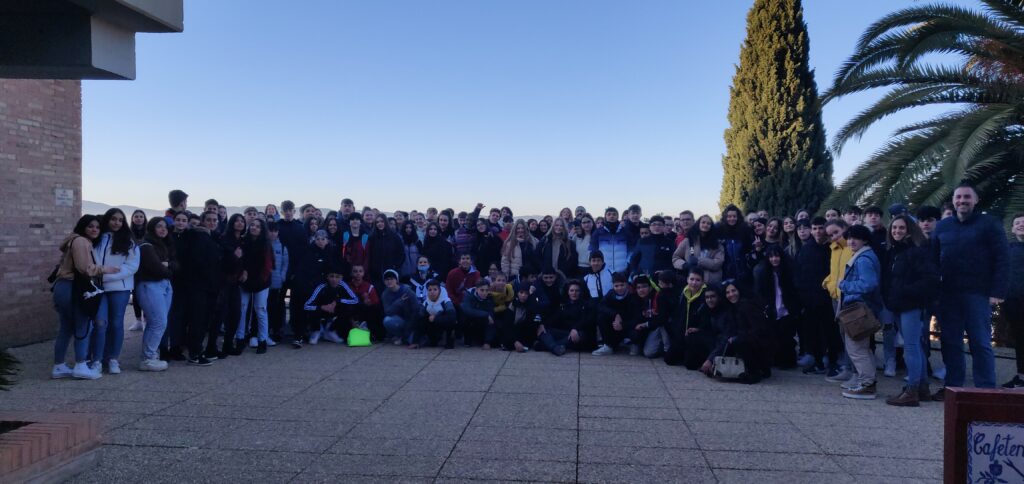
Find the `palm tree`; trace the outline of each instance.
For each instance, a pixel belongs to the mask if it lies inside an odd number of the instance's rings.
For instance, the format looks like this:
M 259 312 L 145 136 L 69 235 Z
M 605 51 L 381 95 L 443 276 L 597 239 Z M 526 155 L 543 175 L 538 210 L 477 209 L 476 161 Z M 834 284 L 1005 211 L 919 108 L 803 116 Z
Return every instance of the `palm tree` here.
M 1024 0 L 982 0 L 982 11 L 946 4 L 919 5 L 894 12 L 871 25 L 860 38 L 855 53 L 841 66 L 823 99 L 824 103 L 846 95 L 878 88 L 891 88 L 881 99 L 857 115 L 838 132 L 831 148 L 838 154 L 847 141 L 861 136 L 874 122 L 899 111 L 922 106 L 949 105 L 955 109 L 938 117 L 903 127 L 834 191 L 823 207 L 857 203 L 884 206 L 897 202 L 937 206 L 947 200 L 957 184 L 967 180 L 978 188 L 982 209 L 1010 215 L 1024 210 Z

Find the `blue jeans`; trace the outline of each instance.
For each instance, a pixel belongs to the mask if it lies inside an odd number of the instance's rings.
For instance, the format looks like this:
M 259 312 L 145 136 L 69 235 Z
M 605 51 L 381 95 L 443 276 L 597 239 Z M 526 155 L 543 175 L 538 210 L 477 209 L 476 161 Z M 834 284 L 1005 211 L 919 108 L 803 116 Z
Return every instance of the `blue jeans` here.
M 57 280 L 53 288 L 53 297 L 54 305 L 59 317 L 60 324 L 54 347 L 54 360 L 55 364 L 65 363 L 68 344 L 73 341 L 74 354 L 76 363 L 86 362 L 89 345 L 90 322 L 88 317 L 77 307 L 72 304 L 72 280 Z
M 269 288 L 256 292 L 250 292 L 243 289 L 241 292 L 241 302 L 240 321 L 234 337 L 237 339 L 244 339 L 247 328 L 248 310 L 251 301 L 258 325 L 257 332 L 258 340 L 262 342 L 268 340 L 268 314 L 267 307 Z
M 142 353 L 143 359 L 158 359 L 160 343 L 166 328 L 172 299 L 173 291 L 169 280 L 165 279 L 160 281 L 139 282 L 136 288 L 147 322 L 143 335 L 143 342 Z
M 91 342 L 91 353 L 93 361 L 119 359 L 124 339 L 124 317 L 131 291 L 112 291 L 103 293 L 95 320 L 94 318 L 95 336 Z
M 408 325 L 404 318 L 397 316 L 385 316 L 383 319 L 383 324 L 390 336 L 397 338 L 401 338 L 403 342 L 411 342 L 411 331 L 407 331 Z
M 955 294 L 943 293 L 940 301 L 939 320 L 941 327 L 942 357 L 947 369 L 944 385 L 948 387 L 962 387 L 965 382 L 965 358 L 963 350 L 963 338 L 966 331 L 972 356 L 972 365 L 974 385 L 979 388 L 994 388 L 996 383 L 994 355 L 991 343 L 992 332 L 991 321 L 991 307 L 987 296 L 975 294 Z
M 923 345 L 924 337 L 930 323 L 923 310 L 916 309 L 898 313 L 900 329 L 904 339 L 904 361 L 907 367 L 908 386 L 912 391 L 923 383 L 927 383 L 927 368 L 928 352 Z

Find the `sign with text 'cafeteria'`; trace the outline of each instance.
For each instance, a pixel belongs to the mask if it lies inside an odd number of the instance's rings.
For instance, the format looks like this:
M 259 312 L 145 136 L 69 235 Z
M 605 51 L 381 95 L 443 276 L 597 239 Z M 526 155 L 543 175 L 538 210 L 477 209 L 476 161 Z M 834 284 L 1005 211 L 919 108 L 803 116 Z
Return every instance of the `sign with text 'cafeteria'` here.
M 971 422 L 968 427 L 967 436 L 968 451 L 967 456 L 967 473 L 969 482 L 982 484 L 995 483 L 1009 483 L 1024 482 L 1024 424 L 1015 424 L 984 422 Z

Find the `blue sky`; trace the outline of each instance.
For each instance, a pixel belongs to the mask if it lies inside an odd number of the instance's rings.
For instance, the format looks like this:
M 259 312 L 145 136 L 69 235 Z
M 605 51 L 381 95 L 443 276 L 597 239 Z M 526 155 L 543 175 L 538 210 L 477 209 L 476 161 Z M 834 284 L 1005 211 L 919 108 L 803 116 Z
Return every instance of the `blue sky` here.
M 745 32 L 745 17 L 752 1 L 642 0 L 386 0 L 306 0 L 287 5 L 265 0 L 186 1 L 184 34 L 140 34 L 137 38 L 137 81 L 85 81 L 83 89 L 83 198 L 94 201 L 164 209 L 169 188 L 184 188 L 194 205 L 213 195 L 226 205 L 277 203 L 286 198 L 335 209 L 343 196 L 387 211 L 435 206 L 467 209 L 477 202 L 510 206 L 518 213 L 545 214 L 582 204 L 592 211 L 639 202 L 646 213 L 716 212 L 731 79 Z M 808 1 L 804 7 L 817 83 L 823 91 L 865 27 L 889 12 L 916 3 L 910 0 Z M 909 112 L 877 125 L 860 142 L 849 145 L 835 164 L 837 183 L 885 140 L 894 128 L 923 114 Z M 830 136 L 877 95 L 846 98 L 825 108 L 824 123 Z

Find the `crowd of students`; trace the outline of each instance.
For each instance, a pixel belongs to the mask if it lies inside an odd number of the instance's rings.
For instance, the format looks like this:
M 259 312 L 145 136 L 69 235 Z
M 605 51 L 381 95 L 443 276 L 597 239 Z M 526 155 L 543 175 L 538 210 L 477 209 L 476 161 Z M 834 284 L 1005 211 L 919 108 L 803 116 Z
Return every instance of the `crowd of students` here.
M 632 205 L 622 215 L 611 207 L 595 218 L 583 206 L 536 220 L 516 219 L 508 207 L 455 212 L 451 209 L 385 213 L 343 199 L 337 211 L 324 212 L 310 204 L 297 208 L 291 201 L 230 215 L 215 199 L 207 200 L 202 214 L 187 211 L 187 194 L 171 190 L 166 216 L 149 219 L 139 210 L 128 219 L 117 207 L 100 216 L 84 215 L 61 247 L 63 255 L 54 275 L 54 300 L 60 319 L 52 377 L 93 379 L 120 372 L 124 314 L 132 294 L 143 341 L 141 371 L 163 371 L 174 359 L 203 367 L 253 347 L 258 355 L 286 340 L 295 349 L 324 342 L 342 345 L 353 327 L 369 331 L 375 341 L 409 346 L 476 346 L 522 352 L 536 349 L 560 356 L 571 350 L 601 356 L 622 352 L 713 375 L 716 356 L 739 356 L 746 366 L 740 380 L 752 384 L 770 376 L 773 368 L 796 369 L 840 384 L 843 397 L 875 399 L 877 369 L 892 378 L 900 365 L 906 367 L 906 386 L 886 403 L 910 407 L 944 395 L 929 392 L 930 321 L 936 317 L 941 327 L 943 369 L 932 371 L 948 386 L 964 385 L 963 336 L 969 336 L 976 387 L 996 385 L 991 338 L 991 305 L 1000 303 L 1020 342 L 1024 340 L 1024 213 L 1013 218 L 1013 242 L 1009 245 L 1000 221 L 974 210 L 978 200 L 971 186 L 956 189 L 950 206 L 919 206 L 913 214 L 900 203 L 888 208 L 888 228 L 879 207 L 828 209 L 819 217 L 805 210 L 780 218 L 727 206 L 718 221 L 683 210 L 677 217 L 656 215 L 644 220 L 640 206 Z M 882 358 L 876 358 L 875 338 L 851 339 L 836 322 L 838 311 L 854 302 L 864 302 L 882 323 Z M 1024 356 L 1018 348 L 1018 374 L 1005 387 L 1024 387 Z M 73 341 L 74 366 L 66 365 L 67 345 Z

